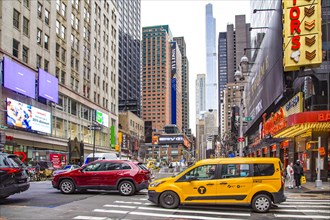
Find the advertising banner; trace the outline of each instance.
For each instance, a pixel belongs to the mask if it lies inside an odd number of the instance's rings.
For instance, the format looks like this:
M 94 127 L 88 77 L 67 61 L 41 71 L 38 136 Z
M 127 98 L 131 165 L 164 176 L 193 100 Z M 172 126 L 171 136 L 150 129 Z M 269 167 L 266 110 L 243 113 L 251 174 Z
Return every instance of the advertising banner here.
M 4 63 L 4 87 L 10 89 L 19 93 L 35 99 L 35 72 L 15 62 L 9 58 L 5 56 L 3 61 Z
M 175 73 L 176 75 L 176 42 L 171 42 L 171 70 L 172 78 Z
M 184 144 L 184 136 L 182 135 L 162 135 L 161 136 L 160 135 L 158 139 L 158 143 L 159 145 L 174 144 Z
M 51 114 L 48 112 L 40 109 L 9 98 L 7 98 L 7 124 L 10 125 L 22 128 L 25 128 L 26 130 L 35 131 L 41 132 L 49 134 L 51 133 Z
M 50 160 L 51 163 L 52 161 L 53 166 L 55 169 L 59 169 L 63 167 L 62 166 L 66 164 L 66 155 L 62 154 L 58 154 L 53 153 L 49 154 Z
M 252 117 L 252 121 L 248 123 L 247 129 L 259 119 L 260 119 L 262 114 L 274 103 L 276 99 L 282 95 L 284 88 L 284 79 L 282 53 L 282 34 L 281 30 L 282 26 L 282 15 L 279 10 L 276 10 L 269 24 L 270 26 L 265 35 L 256 59 L 251 71 L 249 79 L 246 87 L 247 95 L 246 93 L 247 116 Z M 282 7 L 279 1 L 276 8 Z
M 176 122 L 177 115 L 176 108 L 177 108 L 177 104 L 176 100 L 177 102 L 176 86 L 176 78 L 172 78 L 171 89 L 171 119 L 172 123 L 170 124 L 176 124 L 177 120 Z
M 96 110 L 96 122 L 103 125 L 103 126 L 108 127 L 109 127 L 109 122 L 108 115 L 100 111 Z
M 38 72 L 39 76 L 38 80 L 39 96 L 58 104 L 58 79 L 54 76 L 50 74 L 44 70 L 39 68 Z
M 300 70 L 298 69 L 303 66 L 314 67 L 319 67 L 322 62 L 322 28 L 321 5 L 321 0 L 308 1 L 304 0 L 283 0 L 283 40 L 284 40 L 283 44 L 284 58 L 283 56 L 284 71 Z

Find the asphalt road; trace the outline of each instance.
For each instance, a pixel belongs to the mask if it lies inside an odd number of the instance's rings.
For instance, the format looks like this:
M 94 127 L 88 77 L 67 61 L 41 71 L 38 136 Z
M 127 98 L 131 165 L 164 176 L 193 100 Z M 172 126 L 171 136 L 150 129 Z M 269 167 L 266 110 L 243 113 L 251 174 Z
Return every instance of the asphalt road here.
M 319 194 L 307 194 L 287 193 L 288 201 L 282 204 L 277 208 L 272 208 L 269 213 L 261 214 L 252 212 L 251 207 L 237 206 L 218 206 L 214 205 L 204 206 L 182 206 L 177 209 L 170 210 L 161 208 L 150 203 L 147 199 L 147 194 L 146 190 L 142 191 L 136 195 L 128 197 L 121 196 L 117 191 L 89 191 L 85 193 L 77 193 L 69 195 L 65 195 L 52 187 L 50 181 L 46 182 L 32 182 L 29 190 L 20 194 L 13 195 L 5 200 L 0 201 L 0 220 L 72 220 L 94 220 L 129 219 L 133 220 L 176 219 L 199 219 L 203 220 L 240 219 L 330 219 L 330 196 Z

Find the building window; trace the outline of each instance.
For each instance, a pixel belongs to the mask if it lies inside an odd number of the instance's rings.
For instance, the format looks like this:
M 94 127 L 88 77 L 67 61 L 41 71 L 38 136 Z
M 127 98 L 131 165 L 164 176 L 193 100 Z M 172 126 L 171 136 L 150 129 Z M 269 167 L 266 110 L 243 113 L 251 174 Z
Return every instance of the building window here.
M 61 57 L 63 62 L 65 62 L 66 56 L 66 51 L 63 47 L 62 50 L 62 55 L 61 53 L 62 57 Z
M 25 46 L 23 46 L 22 55 L 23 62 L 28 63 L 28 56 L 29 48 L 28 48 Z
M 42 58 L 41 56 L 37 54 L 36 65 L 37 68 L 41 68 L 41 64 Z
M 60 34 L 60 24 L 58 20 L 56 20 L 56 34 Z
M 14 8 L 13 15 L 13 24 L 15 28 L 19 29 L 19 19 L 20 13 L 16 10 Z
M 29 8 L 30 2 L 29 0 L 24 0 L 23 3 L 23 4 L 25 7 Z
M 17 40 L 13 39 L 13 56 L 17 57 L 18 59 L 19 49 L 19 42 Z
M 29 20 L 25 17 L 23 17 L 23 33 L 28 36 L 29 34 Z
M 60 3 L 61 5 L 60 0 L 56 0 L 56 9 L 59 13 L 60 9 Z
M 49 11 L 47 10 L 45 10 L 45 23 L 48 24 L 49 24 Z
M 49 66 L 49 61 L 45 59 L 44 60 L 44 70 L 48 72 Z
M 60 45 L 56 43 L 56 57 L 59 58 L 60 58 Z
M 66 6 L 63 2 L 62 5 L 62 11 L 61 9 L 62 13 L 62 16 L 65 17 L 66 15 Z
M 44 39 L 44 48 L 48 50 L 49 48 L 49 36 L 45 34 Z
M 41 39 L 42 31 L 39 29 L 37 29 L 37 44 L 41 45 Z
M 61 38 L 65 39 L 65 35 L 66 29 L 62 24 L 61 29 Z
M 37 12 L 38 18 L 40 18 L 41 20 L 42 16 L 42 7 L 41 3 L 38 2 L 37 8 Z

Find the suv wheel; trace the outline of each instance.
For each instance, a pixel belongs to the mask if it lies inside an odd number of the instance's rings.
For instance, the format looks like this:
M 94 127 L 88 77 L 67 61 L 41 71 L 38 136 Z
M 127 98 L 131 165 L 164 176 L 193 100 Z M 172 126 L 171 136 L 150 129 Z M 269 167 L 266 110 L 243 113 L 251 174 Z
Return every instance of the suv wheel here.
M 124 181 L 119 184 L 119 191 L 121 195 L 126 196 L 133 195 L 135 192 L 135 187 L 133 183 L 129 181 Z
M 70 194 L 74 192 L 75 190 L 75 186 L 72 180 L 66 179 L 65 179 L 61 181 L 60 185 L 60 189 L 62 193 L 66 194 Z
M 176 193 L 175 193 L 171 191 L 166 191 L 161 194 L 159 203 L 161 206 L 161 207 L 169 209 L 177 208 L 178 207 L 180 202 L 179 198 Z
M 271 200 L 268 195 L 262 194 L 258 194 L 260 195 L 255 196 L 252 201 L 252 207 L 255 212 L 262 213 L 268 212 L 271 206 Z

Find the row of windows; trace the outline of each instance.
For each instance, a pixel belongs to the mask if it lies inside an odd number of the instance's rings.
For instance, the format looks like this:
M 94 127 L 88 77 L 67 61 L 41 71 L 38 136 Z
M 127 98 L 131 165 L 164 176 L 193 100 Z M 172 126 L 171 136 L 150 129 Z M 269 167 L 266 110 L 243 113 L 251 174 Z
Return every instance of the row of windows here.
M 23 45 L 21 50 L 20 43 L 20 42 L 15 39 L 13 39 L 13 56 L 17 57 L 18 59 L 19 57 L 20 49 L 22 52 L 22 58 L 23 62 L 28 63 L 29 59 L 29 48 L 27 46 Z

